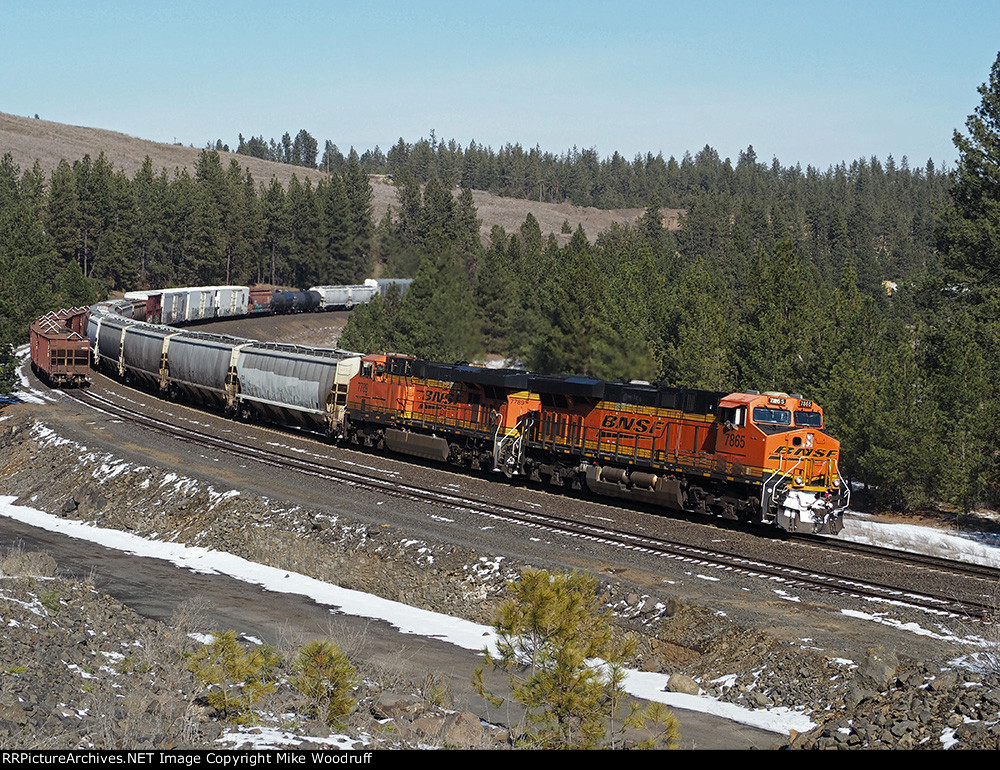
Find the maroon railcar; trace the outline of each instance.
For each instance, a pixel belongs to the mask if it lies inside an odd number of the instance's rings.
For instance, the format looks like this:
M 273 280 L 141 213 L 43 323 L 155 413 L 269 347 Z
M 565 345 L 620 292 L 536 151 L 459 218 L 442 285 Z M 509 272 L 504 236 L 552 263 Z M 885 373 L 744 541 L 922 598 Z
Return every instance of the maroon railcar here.
M 90 309 L 81 307 L 49 313 L 35 320 L 30 327 L 30 352 L 33 370 L 41 379 L 56 387 L 88 385 L 90 376 L 90 342 L 86 335 Z
M 249 288 L 249 301 L 248 314 L 265 314 L 272 312 L 272 303 L 273 289 L 268 289 Z

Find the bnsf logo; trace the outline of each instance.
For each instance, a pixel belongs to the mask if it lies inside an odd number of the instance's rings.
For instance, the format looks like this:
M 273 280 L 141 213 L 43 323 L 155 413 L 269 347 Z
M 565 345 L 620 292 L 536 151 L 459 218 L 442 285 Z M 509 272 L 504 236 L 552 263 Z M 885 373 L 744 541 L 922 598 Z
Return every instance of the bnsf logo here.
M 648 418 L 640 418 L 623 415 L 607 414 L 602 421 L 602 429 L 641 434 L 658 433 L 661 429 L 663 424 L 661 421 Z
M 424 401 L 429 403 L 452 404 L 458 403 L 459 399 L 458 395 L 448 391 L 447 392 L 427 390 L 424 394 Z
M 774 450 L 774 454 L 768 459 L 780 459 L 782 455 L 797 457 L 804 457 L 818 459 L 828 458 L 837 456 L 838 450 L 834 449 L 823 450 L 825 449 L 795 448 L 784 446 L 779 446 Z

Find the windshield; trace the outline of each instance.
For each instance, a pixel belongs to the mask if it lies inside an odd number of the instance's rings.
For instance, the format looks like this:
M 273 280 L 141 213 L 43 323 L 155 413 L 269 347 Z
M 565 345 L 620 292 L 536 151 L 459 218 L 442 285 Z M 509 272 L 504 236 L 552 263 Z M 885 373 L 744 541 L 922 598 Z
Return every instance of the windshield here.
M 782 409 L 774 409 L 763 407 L 755 407 L 753 411 L 753 419 L 755 423 L 762 424 L 785 425 L 791 425 L 791 414 L 788 410 Z
M 822 428 L 822 414 L 818 412 L 795 411 L 795 425 L 797 426 Z

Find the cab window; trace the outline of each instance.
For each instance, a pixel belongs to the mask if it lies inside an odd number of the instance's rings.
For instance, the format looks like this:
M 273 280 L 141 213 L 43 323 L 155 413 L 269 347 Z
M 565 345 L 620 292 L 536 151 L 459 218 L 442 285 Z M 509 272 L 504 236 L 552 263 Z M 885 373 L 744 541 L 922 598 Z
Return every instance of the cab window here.
M 822 414 L 818 412 L 796 411 L 794 415 L 795 426 L 822 428 Z
M 788 410 L 782 409 L 773 409 L 765 407 L 755 407 L 753 411 L 753 418 L 754 422 L 759 424 L 786 425 L 791 425 L 791 414 Z
M 725 426 L 738 428 L 744 426 L 746 414 L 746 406 L 739 406 L 737 407 L 721 407 L 719 410 L 719 419 Z

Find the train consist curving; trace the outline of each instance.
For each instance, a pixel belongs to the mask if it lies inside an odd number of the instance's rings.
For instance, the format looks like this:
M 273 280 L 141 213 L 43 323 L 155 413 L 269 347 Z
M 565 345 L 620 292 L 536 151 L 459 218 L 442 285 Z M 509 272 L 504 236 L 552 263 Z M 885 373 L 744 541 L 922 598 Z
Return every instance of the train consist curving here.
M 839 442 L 824 431 L 824 411 L 810 399 L 783 393 L 731 393 L 675 388 L 660 384 L 613 383 L 584 377 L 539 375 L 520 370 L 438 363 L 402 355 L 370 354 L 255 341 L 148 322 L 181 323 L 262 311 L 263 304 L 244 286 L 157 291 L 92 306 L 86 323 L 95 367 L 157 391 L 221 408 L 231 415 L 317 430 L 334 440 L 421 457 L 474 470 L 489 470 L 593 493 L 798 532 L 838 534 L 850 494 L 838 471 Z M 314 307 L 345 296 L 344 287 L 318 287 L 305 294 L 321 297 Z M 283 312 L 285 299 L 273 294 L 266 310 Z

